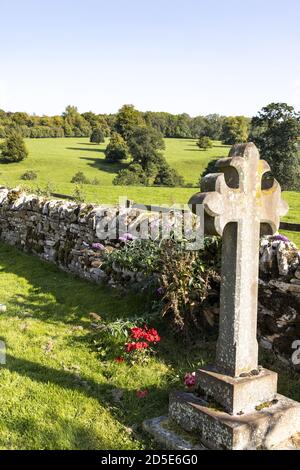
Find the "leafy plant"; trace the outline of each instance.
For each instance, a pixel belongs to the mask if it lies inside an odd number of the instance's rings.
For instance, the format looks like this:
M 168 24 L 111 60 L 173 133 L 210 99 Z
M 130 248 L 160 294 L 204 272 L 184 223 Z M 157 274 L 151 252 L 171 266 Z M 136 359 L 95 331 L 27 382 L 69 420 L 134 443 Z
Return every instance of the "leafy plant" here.
M 89 184 L 90 182 L 89 180 L 82 171 L 78 171 L 73 177 L 72 176 L 71 183 L 84 184 Z
M 26 172 L 21 175 L 20 179 L 25 180 L 33 180 L 37 179 L 37 173 L 32 170 L 27 170 Z

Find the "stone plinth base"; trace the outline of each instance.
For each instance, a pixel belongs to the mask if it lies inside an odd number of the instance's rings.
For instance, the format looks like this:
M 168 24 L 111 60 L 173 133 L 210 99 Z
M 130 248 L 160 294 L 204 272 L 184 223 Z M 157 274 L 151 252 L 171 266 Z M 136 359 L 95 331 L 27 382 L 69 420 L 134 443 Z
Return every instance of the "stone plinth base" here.
M 259 406 L 255 411 L 237 416 L 233 416 L 216 408 L 194 394 L 181 392 L 175 392 L 170 395 L 169 419 L 185 431 L 198 435 L 200 442 L 208 448 L 217 449 L 230 449 L 235 450 L 288 448 L 285 443 L 300 432 L 300 404 L 277 393 L 273 401 Z
M 156 418 L 150 419 L 143 422 L 143 429 L 152 436 L 155 440 L 163 449 L 192 451 L 199 450 L 209 450 L 201 442 L 199 436 L 196 439 L 195 435 L 189 435 L 188 433 L 184 432 L 177 426 L 166 416 L 161 416 Z M 271 448 L 271 450 L 300 450 L 300 433 L 295 435 L 291 438 L 283 442 L 277 446 Z
M 241 412 L 247 413 L 255 410 L 255 406 L 265 402 L 274 399 L 277 391 L 277 374 L 269 370 L 263 368 L 254 375 L 248 374 L 247 376 L 234 378 L 217 372 L 214 368 L 209 366 L 199 370 L 197 374 L 197 386 L 201 388 L 206 396 L 213 398 L 218 403 L 230 414 L 235 415 Z

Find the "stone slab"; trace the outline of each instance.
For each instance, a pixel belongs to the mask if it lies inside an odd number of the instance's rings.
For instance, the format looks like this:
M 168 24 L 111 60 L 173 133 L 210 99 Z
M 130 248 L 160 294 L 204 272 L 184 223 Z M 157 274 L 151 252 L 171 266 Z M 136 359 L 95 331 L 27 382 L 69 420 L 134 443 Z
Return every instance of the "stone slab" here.
M 165 428 L 173 428 L 173 422 L 169 420 L 167 416 L 161 416 L 156 418 L 150 419 L 143 422 L 143 429 L 152 436 L 155 441 L 164 449 L 171 450 L 185 450 L 189 451 L 208 450 L 208 448 L 201 444 L 199 439 L 199 443 L 195 443 L 194 439 L 190 439 L 178 429 L 174 430 L 169 430 Z M 300 433 L 273 447 L 271 450 L 300 450 Z
M 200 438 L 198 443 L 195 442 L 192 437 L 189 437 L 186 432 L 182 432 L 178 429 L 173 429 L 173 423 L 170 422 L 167 416 L 162 416 L 155 418 L 144 421 L 142 425 L 144 430 L 145 431 L 153 436 L 156 442 L 158 442 L 163 448 L 171 450 L 207 450 L 200 442 Z
M 246 413 L 255 410 L 256 406 L 267 401 L 271 401 L 275 397 L 277 390 L 277 374 L 267 369 L 262 368 L 256 371 L 257 375 L 249 375 L 245 377 L 232 377 L 217 372 L 213 366 L 207 366 L 199 370 L 197 374 L 197 385 L 205 394 L 212 398 L 218 403 L 230 414 L 235 415 L 241 412 Z
M 300 432 L 300 404 L 279 394 L 276 395 L 276 403 L 256 411 L 238 416 L 233 416 L 223 411 L 215 409 L 202 399 L 191 393 L 174 392 L 170 395 L 169 418 L 188 432 L 198 432 L 202 443 L 207 447 L 213 449 L 246 450 L 282 448 L 281 444 L 289 440 Z

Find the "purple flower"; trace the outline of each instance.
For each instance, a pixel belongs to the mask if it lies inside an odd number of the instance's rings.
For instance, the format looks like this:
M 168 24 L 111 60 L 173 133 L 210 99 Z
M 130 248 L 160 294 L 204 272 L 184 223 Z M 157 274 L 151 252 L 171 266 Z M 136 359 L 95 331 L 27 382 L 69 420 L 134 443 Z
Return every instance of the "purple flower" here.
M 123 234 L 123 235 L 119 237 L 119 241 L 126 242 L 126 241 L 130 241 L 134 240 L 135 237 L 131 234 L 130 233 L 127 233 Z
M 273 235 L 273 240 L 276 241 L 290 242 L 290 241 L 286 236 L 279 234 L 274 236 Z
M 160 287 L 156 290 L 157 294 L 162 295 L 163 295 L 164 291 L 163 287 Z
M 104 250 L 105 248 L 103 244 L 99 243 L 93 243 L 92 246 L 93 249 L 98 250 Z

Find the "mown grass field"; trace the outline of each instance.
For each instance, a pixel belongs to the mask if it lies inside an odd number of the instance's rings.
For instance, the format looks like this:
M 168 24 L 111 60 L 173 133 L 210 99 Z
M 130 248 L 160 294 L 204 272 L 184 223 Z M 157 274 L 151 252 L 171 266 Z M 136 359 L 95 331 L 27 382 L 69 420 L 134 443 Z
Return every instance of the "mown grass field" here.
M 104 152 L 107 142 L 99 145 L 91 144 L 87 138 L 65 138 L 63 139 L 27 139 L 26 144 L 29 151 L 29 157 L 20 163 L 12 164 L 0 164 L 0 184 L 11 186 L 21 185 L 35 189 L 38 187 L 43 188 L 48 185 L 54 192 L 72 195 L 76 186 L 70 181 L 76 172 L 81 171 L 91 180 L 95 178 L 99 179 L 99 185 L 84 184 L 83 191 L 86 201 L 102 203 L 117 203 L 119 196 L 125 196 L 139 203 L 171 205 L 175 203 L 186 203 L 197 190 L 200 175 L 211 159 L 220 158 L 228 155 L 229 147 L 223 145 L 219 142 L 214 142 L 213 148 L 206 151 L 199 150 L 194 139 L 165 139 L 166 146 L 165 155 L 168 161 L 185 179 L 186 183 L 195 186 L 191 188 L 165 188 L 116 186 L 112 185 L 112 181 L 117 172 L 127 163 L 113 164 L 106 162 Z M 299 193 L 285 191 L 284 196 L 290 205 L 290 211 L 285 220 L 300 223 L 300 198 Z M 19 178 L 27 170 L 34 170 L 38 176 L 37 180 L 27 183 Z M 292 239 L 300 245 L 300 234 L 291 234 Z
M 122 296 L 107 288 L 91 284 L 58 270 L 55 266 L 0 243 L 0 299 L 7 307 L 7 311 L 0 314 L 0 339 L 6 343 L 6 364 L 0 364 L 0 449 L 150 449 L 156 447 L 142 431 L 141 424 L 144 419 L 167 414 L 169 390 L 181 388 L 184 374 L 213 359 L 215 347 L 214 341 L 204 343 L 200 336 L 197 344 L 184 345 L 170 335 L 170 327 L 166 331 L 161 324 L 156 325 L 162 338 L 156 354 L 147 365 L 116 363 L 113 357 L 102 360 L 94 345 L 91 333 L 89 312 L 95 312 L 108 321 L 145 313 L 145 301 L 137 295 Z M 300 377 L 277 362 L 273 355 L 264 353 L 260 358 L 260 364 L 279 372 L 279 392 L 300 401 Z M 145 389 L 149 391 L 145 398 L 137 398 L 136 391 Z

